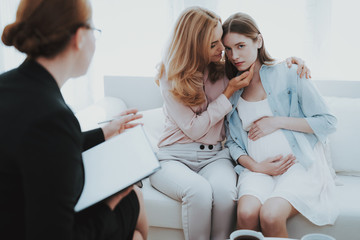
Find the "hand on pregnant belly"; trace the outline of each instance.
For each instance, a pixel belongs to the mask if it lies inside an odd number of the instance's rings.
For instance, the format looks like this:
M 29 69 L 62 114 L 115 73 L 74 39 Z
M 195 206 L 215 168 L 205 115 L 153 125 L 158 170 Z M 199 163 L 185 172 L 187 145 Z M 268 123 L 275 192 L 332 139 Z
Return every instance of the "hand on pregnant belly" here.
M 289 154 L 284 157 L 282 155 L 278 155 L 274 157 L 270 157 L 263 161 L 257 163 L 255 168 L 255 172 L 258 172 L 273 176 L 281 175 L 282 174 L 286 172 L 295 162 L 296 157 L 292 154 Z
M 275 117 L 265 116 L 255 121 L 250 127 L 250 129 L 248 133 L 248 138 L 252 140 L 253 141 L 255 141 L 262 137 L 272 133 L 277 130 L 278 130 L 276 118 Z

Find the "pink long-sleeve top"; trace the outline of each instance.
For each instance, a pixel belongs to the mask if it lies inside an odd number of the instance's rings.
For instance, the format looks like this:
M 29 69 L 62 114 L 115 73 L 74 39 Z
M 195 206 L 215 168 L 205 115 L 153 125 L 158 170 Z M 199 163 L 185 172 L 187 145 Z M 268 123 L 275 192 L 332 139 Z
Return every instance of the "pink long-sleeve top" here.
M 190 143 L 195 142 L 214 145 L 225 139 L 224 122 L 225 115 L 231 111 L 232 107 L 231 103 L 223 93 L 229 81 L 226 76 L 212 84 L 208 78 L 208 74 L 204 73 L 204 89 L 206 97 L 206 101 L 202 104 L 194 107 L 188 107 L 174 98 L 170 91 L 170 82 L 164 75 L 160 81 L 160 87 L 164 102 L 163 109 L 165 116 L 165 126 L 159 141 L 158 146 L 161 147 L 177 143 Z

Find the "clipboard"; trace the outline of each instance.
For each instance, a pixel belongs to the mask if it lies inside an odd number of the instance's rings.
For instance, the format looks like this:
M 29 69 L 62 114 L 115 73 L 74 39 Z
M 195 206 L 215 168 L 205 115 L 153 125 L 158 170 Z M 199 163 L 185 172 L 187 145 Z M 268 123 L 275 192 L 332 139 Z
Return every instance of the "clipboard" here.
M 85 180 L 83 190 L 75 207 L 76 212 L 80 211 L 122 190 L 151 175 L 160 169 L 160 164 L 141 125 L 139 125 L 124 132 L 82 153 Z

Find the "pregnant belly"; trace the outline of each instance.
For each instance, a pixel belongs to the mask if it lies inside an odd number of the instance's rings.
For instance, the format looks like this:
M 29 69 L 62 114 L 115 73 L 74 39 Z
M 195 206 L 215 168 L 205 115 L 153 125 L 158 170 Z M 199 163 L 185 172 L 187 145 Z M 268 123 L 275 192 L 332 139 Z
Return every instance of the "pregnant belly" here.
M 248 147 L 247 151 L 250 157 L 252 157 L 255 161 L 260 162 L 265 160 L 270 157 L 275 157 L 275 156 L 280 154 L 284 156 L 288 155 L 288 154 L 292 153 L 292 151 L 288 142 L 282 130 L 278 130 L 274 132 L 259 139 L 255 141 L 248 139 Z

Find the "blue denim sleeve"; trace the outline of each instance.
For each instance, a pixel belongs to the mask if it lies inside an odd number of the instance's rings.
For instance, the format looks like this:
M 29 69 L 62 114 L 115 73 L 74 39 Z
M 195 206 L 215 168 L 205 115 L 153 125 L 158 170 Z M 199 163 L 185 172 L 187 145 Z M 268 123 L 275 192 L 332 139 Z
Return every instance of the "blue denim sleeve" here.
M 246 151 L 242 148 L 236 143 L 231 135 L 230 130 L 230 125 L 228 120 L 225 120 L 225 126 L 226 138 L 225 147 L 229 148 L 229 151 L 231 156 L 238 166 L 244 169 L 237 161 L 239 157 L 243 155 L 247 155 Z
M 321 95 L 312 81 L 305 79 L 300 79 L 298 76 L 297 86 L 298 84 L 298 91 L 299 103 L 307 121 L 310 126 L 314 132 L 315 136 L 324 144 L 328 135 L 336 130 L 336 126 L 337 120 L 335 116 L 331 114 L 329 109 L 325 101 Z

